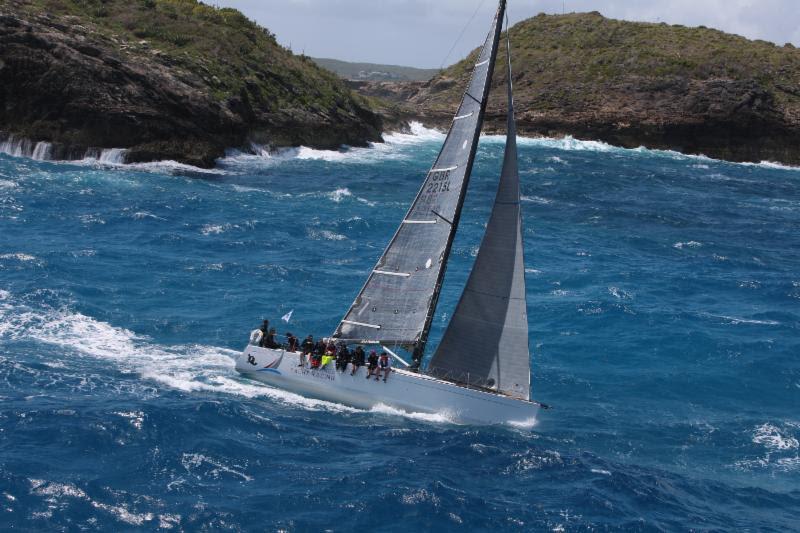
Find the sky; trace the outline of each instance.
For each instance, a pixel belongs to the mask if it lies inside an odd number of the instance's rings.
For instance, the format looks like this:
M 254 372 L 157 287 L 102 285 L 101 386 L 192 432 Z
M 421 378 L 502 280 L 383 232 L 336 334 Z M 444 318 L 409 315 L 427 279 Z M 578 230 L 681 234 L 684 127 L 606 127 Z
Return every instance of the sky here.
M 291 48 L 295 53 L 353 61 L 435 68 L 449 65 L 459 60 L 483 41 L 497 4 L 497 0 L 205 0 L 214 5 L 237 8 L 247 16 L 275 33 L 280 43 Z M 509 16 L 512 24 L 541 12 L 550 13 L 599 11 L 607 17 L 638 21 L 661 22 L 691 26 L 703 25 L 754 39 L 763 39 L 782 45 L 788 42 L 800 47 L 800 0 L 509 0 Z

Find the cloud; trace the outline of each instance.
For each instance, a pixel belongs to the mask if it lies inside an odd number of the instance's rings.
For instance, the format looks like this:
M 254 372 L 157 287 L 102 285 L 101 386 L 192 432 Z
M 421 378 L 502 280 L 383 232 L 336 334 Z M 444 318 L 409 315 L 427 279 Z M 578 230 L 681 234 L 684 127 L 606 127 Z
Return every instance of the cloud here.
M 402 64 L 423 67 L 439 67 L 458 36 L 464 30 L 463 36 L 448 59 L 448 64 L 461 58 L 482 41 L 496 7 L 496 0 L 216 0 L 217 5 L 235 7 L 274 32 L 284 45 L 291 45 L 293 51 L 319 57 L 331 57 L 355 61 Z M 753 39 L 763 39 L 782 44 L 788 41 L 800 46 L 800 11 L 795 0 L 519 0 L 510 0 L 509 15 L 513 23 L 541 12 L 554 13 L 597 10 L 609 17 L 630 20 L 671 23 L 692 26 L 704 25 Z M 467 25 L 473 13 L 476 17 Z

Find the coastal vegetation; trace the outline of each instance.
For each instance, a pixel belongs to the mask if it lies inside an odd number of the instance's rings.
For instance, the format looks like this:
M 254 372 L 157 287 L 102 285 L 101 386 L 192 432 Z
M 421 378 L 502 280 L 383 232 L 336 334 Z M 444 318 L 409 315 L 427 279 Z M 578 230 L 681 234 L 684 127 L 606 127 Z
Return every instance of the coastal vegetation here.
M 6 105 L 0 107 L 0 130 L 61 144 L 79 152 L 86 146 L 130 148 L 129 160 L 170 157 L 208 167 L 228 147 L 235 147 L 252 141 L 280 146 L 303 144 L 324 148 L 380 140 L 382 124 L 365 99 L 353 93 L 336 75 L 317 66 L 309 57 L 294 54 L 277 43 L 275 36 L 234 9 L 214 7 L 194 0 L 3 0 L 0 4 L 0 82 L 0 96 Z
M 800 51 L 790 44 L 780 46 L 764 41 L 755 41 L 709 28 L 612 20 L 595 12 L 561 15 L 539 15 L 511 27 L 513 82 L 519 125 L 523 135 L 570 135 L 587 139 L 598 139 L 622 146 L 664 148 L 740 161 L 772 160 L 800 164 Z M 436 124 L 448 120 L 457 105 L 477 55 L 477 51 L 420 86 L 406 100 L 411 111 Z M 504 128 L 506 70 L 504 61 L 498 61 L 494 78 L 494 88 L 487 112 L 489 130 Z M 499 54 L 505 54 L 504 40 Z

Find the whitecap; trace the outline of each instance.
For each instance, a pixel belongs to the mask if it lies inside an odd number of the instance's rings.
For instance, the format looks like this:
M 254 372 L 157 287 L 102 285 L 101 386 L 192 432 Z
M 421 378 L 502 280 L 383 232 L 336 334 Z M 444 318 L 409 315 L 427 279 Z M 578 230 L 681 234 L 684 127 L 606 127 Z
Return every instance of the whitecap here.
M 339 188 L 332 192 L 327 195 L 329 199 L 334 202 L 339 203 L 345 198 L 351 197 L 353 196 L 350 190 L 346 188 Z
M 138 430 L 141 430 L 143 425 L 144 419 L 144 413 L 141 411 L 121 411 L 112 413 L 116 415 L 128 420 L 133 427 Z
M 37 257 L 29 254 L 23 253 L 8 253 L 0 255 L 0 259 L 11 260 L 16 260 L 22 262 L 32 262 L 37 260 Z
M 697 248 L 702 247 L 702 243 L 695 241 L 689 241 L 685 242 L 678 242 L 673 244 L 673 248 L 677 249 L 692 248 Z
M 520 200 L 524 202 L 535 203 L 543 205 L 548 205 L 552 203 L 552 200 L 545 198 L 537 196 L 526 196 L 524 195 L 520 197 Z
M 772 451 L 782 451 L 796 449 L 800 446 L 798 439 L 791 435 L 786 434 L 773 424 L 766 423 L 755 428 L 752 439 L 753 443 L 761 445 Z
M 181 464 L 187 472 L 193 473 L 201 467 L 209 468 L 208 473 L 212 478 L 217 479 L 223 474 L 227 474 L 241 479 L 248 482 L 254 479 L 242 471 L 232 466 L 228 466 L 221 460 L 214 459 L 199 453 L 182 453 Z
M 760 325 L 780 325 L 781 323 L 777 321 L 771 320 L 766 320 L 750 319 L 738 317 L 722 315 L 717 315 L 708 313 L 704 313 L 705 316 L 721 319 L 725 320 L 729 322 L 733 325 L 743 324 Z
M 313 229 L 308 232 L 310 238 L 317 240 L 344 241 L 348 238 L 344 235 L 333 232 L 329 230 L 313 230 Z
M 608 287 L 608 293 L 616 298 L 622 300 L 627 300 L 632 298 L 631 294 L 624 290 L 614 286 Z
M 601 469 L 594 469 L 594 468 L 590 470 L 593 473 L 599 474 L 607 476 L 611 476 L 611 472 L 607 470 Z
M 205 236 L 221 234 L 233 228 L 239 227 L 228 223 L 224 224 L 207 224 L 202 227 L 200 231 Z

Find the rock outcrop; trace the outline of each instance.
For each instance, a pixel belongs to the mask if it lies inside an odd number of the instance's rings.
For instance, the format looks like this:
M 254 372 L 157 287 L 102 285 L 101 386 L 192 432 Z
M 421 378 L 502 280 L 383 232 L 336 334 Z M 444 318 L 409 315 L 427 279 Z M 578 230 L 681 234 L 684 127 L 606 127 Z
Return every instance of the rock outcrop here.
M 318 148 L 336 148 L 343 144 L 361 146 L 381 139 L 382 119 L 363 98 L 351 92 L 342 81 L 304 57 L 295 55 L 278 45 L 273 36 L 232 9 L 218 9 L 190 0 L 88 0 L 80 2 L 65 0 L 1 0 L 0 11 L 0 141 L 14 138 L 47 142 L 51 158 L 74 159 L 102 148 L 126 148 L 125 158 L 127 162 L 169 159 L 207 168 L 228 148 L 262 144 L 276 147 L 306 145 Z
M 708 29 L 620 21 L 603 18 L 599 13 L 554 16 L 538 15 L 511 28 L 515 102 L 519 132 L 529 136 L 573 136 L 580 139 L 600 140 L 623 147 L 644 147 L 673 150 L 735 161 L 776 161 L 795 165 L 800 164 L 800 51 L 789 45 L 781 47 Z M 404 111 L 404 116 L 417 119 L 429 125 L 447 126 L 458 104 L 478 52 L 474 53 L 426 83 L 397 85 L 390 89 L 386 83 L 363 84 L 357 89 L 367 95 L 391 100 Z M 507 79 L 504 61 L 498 61 L 485 127 L 488 132 L 505 130 L 505 90 Z M 504 57 L 505 45 L 499 52 Z

